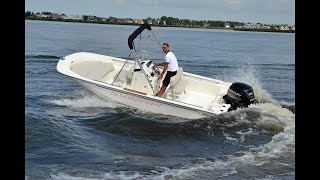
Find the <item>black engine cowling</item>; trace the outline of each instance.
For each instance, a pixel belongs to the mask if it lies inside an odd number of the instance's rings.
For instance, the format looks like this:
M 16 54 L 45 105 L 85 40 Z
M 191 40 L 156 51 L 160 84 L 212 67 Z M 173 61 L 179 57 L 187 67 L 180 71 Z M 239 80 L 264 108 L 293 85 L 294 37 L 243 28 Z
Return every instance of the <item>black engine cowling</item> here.
M 222 98 L 226 101 L 227 104 L 231 104 L 231 106 L 228 111 L 234 110 L 238 108 L 243 108 L 247 107 L 255 101 L 254 98 L 255 98 L 254 95 L 253 88 L 250 86 L 246 84 L 238 82 L 234 82 L 229 88 L 226 95 Z

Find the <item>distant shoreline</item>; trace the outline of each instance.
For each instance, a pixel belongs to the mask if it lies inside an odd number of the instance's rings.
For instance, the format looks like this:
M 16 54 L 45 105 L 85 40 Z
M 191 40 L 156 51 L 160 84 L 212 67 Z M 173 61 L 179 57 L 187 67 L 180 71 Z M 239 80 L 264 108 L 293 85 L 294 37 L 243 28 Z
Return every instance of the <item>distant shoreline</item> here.
M 235 28 L 232 30 L 239 31 L 247 31 L 262 32 L 273 32 L 288 33 L 295 33 L 295 30 L 285 30 L 269 29 L 249 29 L 239 28 Z
M 165 25 L 153 25 L 151 26 L 160 27 L 169 27 L 188 28 L 209 29 L 219 29 L 226 30 L 243 31 L 262 32 L 271 32 L 290 33 L 295 33 L 295 30 L 286 30 L 268 29 L 256 29 L 238 28 L 234 28 L 216 27 L 212 27 L 194 26 L 183 26 Z M 25 18 L 25 20 L 47 21 L 66 22 L 86 23 L 97 24 L 104 24 L 121 25 L 125 25 L 138 26 L 141 24 L 126 23 L 108 22 L 98 22 L 94 21 L 94 22 L 89 21 L 75 20 L 66 20 L 52 19 L 34 18 Z

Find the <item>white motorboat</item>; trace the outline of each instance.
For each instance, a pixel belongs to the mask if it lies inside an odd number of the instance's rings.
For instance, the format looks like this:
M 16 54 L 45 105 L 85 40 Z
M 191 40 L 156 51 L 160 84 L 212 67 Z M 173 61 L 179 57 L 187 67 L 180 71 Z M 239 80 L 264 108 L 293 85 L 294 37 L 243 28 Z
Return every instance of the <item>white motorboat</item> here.
M 158 77 L 163 69 L 155 67 L 151 59 L 148 59 L 148 55 L 146 51 L 135 51 L 133 41 L 145 28 L 152 32 L 150 25 L 143 24 L 130 35 L 128 39 L 128 44 L 134 58 L 130 59 L 126 59 L 104 55 L 86 52 L 80 52 L 71 54 L 61 58 L 57 65 L 58 72 L 70 77 L 98 96 L 109 101 L 113 101 L 148 112 L 175 116 L 192 119 L 223 113 L 242 107 L 246 107 L 254 102 L 254 93 L 252 87 L 246 84 L 238 82 L 232 83 L 206 77 L 186 72 L 180 66 L 176 75 L 171 78 L 170 84 L 165 93 L 160 97 L 154 96 L 160 89 L 162 82 Z M 161 43 L 156 39 L 161 47 Z

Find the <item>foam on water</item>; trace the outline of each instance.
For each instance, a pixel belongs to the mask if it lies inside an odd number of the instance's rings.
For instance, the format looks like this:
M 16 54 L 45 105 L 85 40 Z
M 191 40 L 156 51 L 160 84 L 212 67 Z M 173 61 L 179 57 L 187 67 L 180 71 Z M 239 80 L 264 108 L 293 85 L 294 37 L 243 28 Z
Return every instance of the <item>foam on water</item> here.
M 245 138 L 245 136 L 256 135 L 260 134 L 256 132 L 251 128 L 246 129 L 248 130 L 244 130 L 238 131 L 235 133 L 241 136 L 238 138 L 232 137 L 230 134 L 223 132 L 223 134 L 228 141 L 242 142 L 240 143 L 244 142 Z
M 292 112 L 287 109 L 272 103 L 267 103 L 263 104 L 259 104 L 253 105 L 248 109 L 239 110 L 232 113 L 236 113 L 241 114 L 241 111 L 248 111 L 253 108 L 257 108 L 257 110 L 263 115 L 254 123 L 261 124 L 273 124 L 283 128 L 283 131 L 273 136 L 271 141 L 268 143 L 255 148 L 251 148 L 246 152 L 240 152 L 239 151 L 240 155 L 230 155 L 225 159 L 221 159 L 213 161 L 207 161 L 202 164 L 200 164 L 183 169 L 179 169 L 192 175 L 191 171 L 192 172 L 199 175 L 197 171 L 204 167 L 211 172 L 219 172 L 222 166 L 226 172 L 216 174 L 220 177 L 235 173 L 239 170 L 241 170 L 243 166 L 255 166 L 258 168 L 266 163 L 275 163 L 274 168 L 277 169 L 277 165 L 281 164 L 285 166 L 293 166 L 290 163 L 294 163 L 294 155 L 287 165 L 286 162 L 291 155 L 294 154 L 295 144 L 295 116 Z M 235 138 L 224 132 L 225 138 L 229 141 L 243 142 L 245 136 L 256 133 L 250 128 L 246 131 L 242 130 L 237 132 L 237 134 L 241 134 L 240 138 Z M 285 158 L 284 162 L 281 161 Z M 169 171 L 175 171 L 174 169 Z M 200 172 L 203 174 L 203 171 Z
M 185 166 L 181 168 L 170 168 L 157 166 L 154 170 L 150 170 L 150 172 L 125 171 L 114 171 L 108 172 L 97 176 L 101 177 L 86 177 L 72 176 L 68 174 L 64 173 L 60 173 L 56 175 L 52 174 L 50 179 L 57 180 L 62 180 L 66 179 L 75 180 L 103 180 L 108 179 L 112 180 L 123 179 L 155 180 L 176 179 L 197 179 L 202 178 L 211 179 L 212 177 L 219 178 L 228 176 L 236 173 L 235 167 L 231 165 L 234 162 L 228 162 L 217 159 L 213 161 L 215 162 L 198 159 L 201 163 L 193 165 Z
M 252 105 L 260 109 L 262 112 L 267 113 L 272 115 L 277 118 L 270 118 L 266 116 L 262 116 L 264 117 L 259 121 L 262 123 L 269 124 L 272 120 L 273 122 L 277 121 L 280 122 L 283 126 L 283 131 L 273 137 L 271 142 L 257 149 L 260 150 L 259 156 L 269 157 L 273 157 L 280 154 L 277 153 L 279 153 L 283 154 L 289 151 L 291 152 L 294 151 L 295 141 L 295 114 L 290 111 L 286 108 L 279 107 L 279 106 L 274 104 L 268 103 L 265 104 Z
M 287 109 L 272 103 L 262 103 L 252 105 L 248 108 L 230 112 L 230 114 L 241 116 L 242 117 L 237 120 L 242 121 L 250 122 L 266 128 L 266 126 L 276 126 L 281 129 L 274 135 L 269 143 L 261 145 L 257 147 L 252 147 L 247 151 L 238 152 L 232 155 L 226 155 L 222 157 L 206 158 L 198 158 L 197 163 L 190 163 L 181 165 L 181 167 L 160 167 L 158 166 L 149 171 L 113 171 L 102 173 L 94 177 L 78 177 L 82 175 L 70 175 L 66 173 L 60 173 L 56 175 L 51 175 L 51 179 L 70 179 L 74 180 L 83 179 L 94 180 L 99 179 L 152 179 L 156 180 L 169 179 L 200 179 L 221 178 L 225 177 L 232 178 L 238 178 L 236 174 L 243 172 L 257 174 L 256 171 L 259 171 L 264 168 L 270 168 L 275 170 L 267 171 L 270 174 L 261 174 L 260 178 L 279 178 L 279 176 L 287 176 L 291 177 L 295 175 L 286 172 L 285 170 L 278 172 L 275 171 L 281 166 L 294 168 L 295 134 L 295 114 Z M 232 137 L 229 133 L 224 133 L 226 140 L 240 143 L 244 142 L 245 138 L 253 134 L 258 134 L 252 127 L 247 129 L 242 129 L 236 132 L 241 137 Z M 249 111 L 256 111 L 260 113 L 260 116 L 252 122 L 243 114 Z M 245 179 L 251 177 L 249 175 L 243 178 Z M 264 164 L 268 164 L 268 166 L 264 166 Z
M 246 62 L 246 63 L 236 66 L 232 73 L 229 72 L 229 69 L 225 72 L 222 75 L 222 79 L 223 79 L 228 82 L 241 82 L 249 85 L 253 88 L 255 95 L 255 99 L 259 102 L 272 102 L 274 101 L 271 95 L 264 89 L 262 84 L 261 83 L 260 76 L 257 70 L 255 64 L 254 66 L 253 61 L 252 59 L 251 61 L 249 57 L 244 57 L 245 60 L 241 60 Z
M 235 77 L 234 81 L 238 81 L 243 82 L 252 86 L 253 89 L 255 94 L 255 99 L 259 102 L 272 102 L 273 100 L 271 95 L 267 93 L 268 92 L 264 89 L 263 88 L 259 77 L 255 68 L 251 65 L 245 65 L 247 66 L 243 66 L 238 69 L 237 68 L 237 73 L 238 77 Z
M 51 176 L 51 180 L 100 180 L 102 179 L 92 178 L 76 177 L 74 177 L 64 173 L 59 173 L 56 175 L 52 174 Z
M 271 126 L 272 124 L 283 127 L 283 131 L 273 136 L 271 141 L 269 143 L 262 145 L 258 147 L 252 148 L 240 156 L 230 156 L 225 163 L 230 163 L 235 164 L 235 166 L 239 168 L 243 166 L 261 166 L 266 163 L 274 163 L 275 169 L 278 163 L 279 164 L 290 166 L 294 161 L 295 139 L 295 116 L 292 112 L 287 109 L 271 103 L 262 104 L 253 105 L 251 106 L 257 108 L 261 111 L 262 115 L 258 120 L 257 124 L 265 126 Z M 284 163 L 289 160 L 289 164 Z M 293 155 L 293 157 L 289 157 Z
M 262 123 L 267 124 L 276 124 L 283 127 L 283 131 L 273 136 L 271 141 L 269 143 L 253 148 L 246 152 L 241 152 L 242 155 L 239 156 L 235 155 L 228 156 L 227 160 L 221 160 L 213 162 L 207 162 L 206 167 L 211 168 L 212 172 L 216 172 L 220 166 L 225 167 L 232 168 L 236 171 L 244 166 L 261 166 L 266 163 L 275 163 L 274 168 L 277 169 L 277 165 L 281 164 L 285 166 L 293 166 L 290 163 L 294 163 L 295 139 L 295 116 L 292 112 L 287 109 L 272 103 L 267 103 L 263 104 L 251 105 L 256 108 L 263 114 L 256 123 L 258 124 Z M 244 135 L 239 139 L 231 137 L 227 134 L 225 134 L 227 140 L 236 141 L 242 142 L 242 137 L 249 134 L 254 133 L 250 128 L 247 132 L 237 132 Z M 291 160 L 287 158 L 293 155 Z M 286 164 L 288 160 L 290 164 Z M 284 162 L 281 161 L 285 158 Z M 231 173 L 232 169 L 228 172 Z
M 286 106 L 295 106 L 295 102 L 289 102 L 283 101 L 279 101 L 278 100 L 279 104 Z
M 82 92 L 78 92 L 72 97 L 76 97 L 74 98 L 65 98 L 53 100 L 51 100 L 48 102 L 59 106 L 66 106 L 70 108 L 77 108 L 96 107 L 100 107 L 115 108 L 124 106 L 120 104 L 112 101 L 108 101 L 101 98 L 95 95 L 90 92 L 86 91 L 80 91 Z

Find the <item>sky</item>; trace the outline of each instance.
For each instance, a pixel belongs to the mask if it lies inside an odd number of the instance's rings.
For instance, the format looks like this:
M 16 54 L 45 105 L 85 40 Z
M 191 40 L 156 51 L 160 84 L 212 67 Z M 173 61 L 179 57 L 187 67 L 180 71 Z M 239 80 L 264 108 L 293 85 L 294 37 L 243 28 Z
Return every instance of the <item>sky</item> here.
M 286 24 L 290 26 L 295 25 L 295 0 L 25 0 L 25 11 L 31 11 L 35 13 L 44 11 L 49 12 L 70 15 L 92 15 L 107 18 L 111 16 L 118 18 L 139 18 L 144 19 L 149 17 L 154 18 L 159 18 L 162 16 L 170 16 L 175 18 L 195 20 L 234 21 L 246 23 L 279 24 Z

